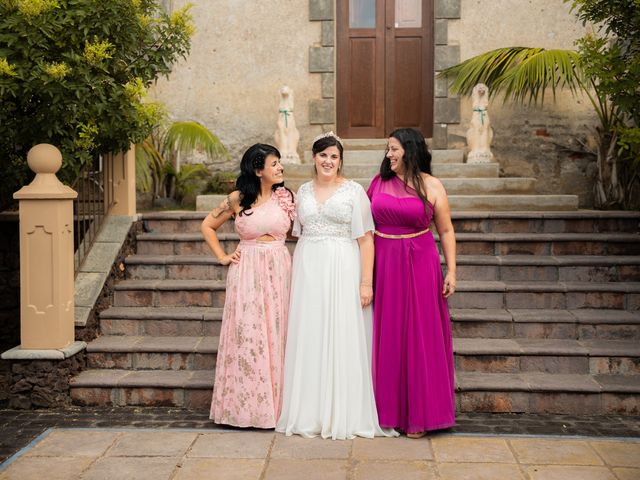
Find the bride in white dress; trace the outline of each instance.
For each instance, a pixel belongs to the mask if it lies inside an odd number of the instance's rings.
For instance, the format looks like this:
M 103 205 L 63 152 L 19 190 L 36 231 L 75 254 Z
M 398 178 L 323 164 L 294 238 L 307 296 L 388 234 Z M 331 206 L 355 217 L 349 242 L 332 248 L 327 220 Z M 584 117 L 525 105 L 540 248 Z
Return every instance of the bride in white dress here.
M 338 439 L 397 435 L 394 431 L 383 430 L 379 427 L 371 376 L 371 351 L 373 248 L 372 234 L 374 227 L 368 198 L 362 186 L 341 176 L 343 148 L 340 139 L 331 132 L 318 138 L 313 144 L 315 179 L 302 185 L 297 196 L 297 216 L 292 234 L 299 237 L 293 260 L 292 284 L 284 374 L 283 407 L 275 430 L 287 434 Z

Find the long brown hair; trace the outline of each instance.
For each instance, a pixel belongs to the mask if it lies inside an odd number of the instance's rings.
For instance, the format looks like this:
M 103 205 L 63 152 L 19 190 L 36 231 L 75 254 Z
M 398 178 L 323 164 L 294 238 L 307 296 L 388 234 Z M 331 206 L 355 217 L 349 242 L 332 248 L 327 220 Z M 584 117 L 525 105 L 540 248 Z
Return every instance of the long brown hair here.
M 404 151 L 403 161 L 404 163 L 404 176 L 403 180 L 406 188 L 410 180 L 420 199 L 427 205 L 428 201 L 426 188 L 422 178 L 421 173 L 431 174 L 431 155 L 428 151 L 424 137 L 420 132 L 415 129 L 409 128 L 403 128 L 392 131 L 388 138 L 394 138 L 400 142 Z M 390 167 L 390 159 L 385 156 L 380 168 L 380 176 L 382 180 L 388 180 L 397 175 Z

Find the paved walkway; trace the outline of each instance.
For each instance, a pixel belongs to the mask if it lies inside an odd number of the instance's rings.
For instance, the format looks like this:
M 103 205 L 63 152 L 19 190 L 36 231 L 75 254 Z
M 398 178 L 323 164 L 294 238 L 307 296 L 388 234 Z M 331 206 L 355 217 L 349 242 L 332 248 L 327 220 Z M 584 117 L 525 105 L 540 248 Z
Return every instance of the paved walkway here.
M 394 439 L 384 438 L 337 441 L 288 437 L 269 431 L 223 431 L 205 432 L 193 429 L 148 429 L 52 428 L 43 433 L 27 447 L 0 466 L 0 480 L 15 479 L 26 480 L 30 479 L 137 480 L 150 479 L 283 480 L 386 479 L 561 480 L 640 480 L 640 439 L 506 435 L 440 434 L 417 440 L 404 437 Z
M 59 409 L 33 410 L 0 410 L 0 462 L 4 461 L 28 444 L 47 429 L 56 427 L 63 428 L 77 427 L 92 428 L 119 428 L 196 429 L 200 431 L 217 431 L 222 428 L 208 419 L 208 411 L 198 411 L 169 407 L 74 407 Z M 640 416 L 608 415 L 604 416 L 586 415 L 555 415 L 474 413 L 458 413 L 456 417 L 456 424 L 449 432 L 454 433 L 489 434 L 510 434 L 609 437 L 628 437 L 640 439 Z

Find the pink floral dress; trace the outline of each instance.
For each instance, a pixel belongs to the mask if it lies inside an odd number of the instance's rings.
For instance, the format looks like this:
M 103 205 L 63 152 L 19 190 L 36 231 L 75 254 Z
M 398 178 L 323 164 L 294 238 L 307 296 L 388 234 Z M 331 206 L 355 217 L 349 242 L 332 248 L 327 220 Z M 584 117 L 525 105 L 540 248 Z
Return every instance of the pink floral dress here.
M 290 284 L 291 257 L 285 244 L 285 239 L 295 213 L 295 207 L 289 192 L 283 188 L 278 188 L 267 202 L 236 218 L 235 227 L 240 237 L 241 258 L 239 264 L 231 264 L 227 274 L 226 293 L 210 414 L 210 418 L 217 423 L 245 427 L 274 428 L 280 412 Z M 272 235 L 276 240 L 267 242 L 256 240 L 263 235 Z

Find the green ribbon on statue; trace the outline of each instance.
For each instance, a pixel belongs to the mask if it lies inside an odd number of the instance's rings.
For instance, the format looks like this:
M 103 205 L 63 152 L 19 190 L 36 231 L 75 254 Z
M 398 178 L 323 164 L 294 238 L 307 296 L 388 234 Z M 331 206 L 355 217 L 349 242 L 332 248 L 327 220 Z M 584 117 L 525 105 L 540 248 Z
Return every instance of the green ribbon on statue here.
M 481 122 L 484 127 L 484 121 L 486 113 L 486 108 L 477 107 L 472 109 L 475 112 L 479 112 L 481 115 Z
M 279 112 L 283 114 L 284 114 L 285 122 L 285 128 L 288 128 L 288 117 L 292 112 L 292 110 L 288 109 L 280 109 Z

